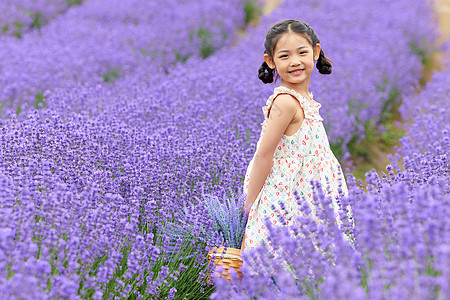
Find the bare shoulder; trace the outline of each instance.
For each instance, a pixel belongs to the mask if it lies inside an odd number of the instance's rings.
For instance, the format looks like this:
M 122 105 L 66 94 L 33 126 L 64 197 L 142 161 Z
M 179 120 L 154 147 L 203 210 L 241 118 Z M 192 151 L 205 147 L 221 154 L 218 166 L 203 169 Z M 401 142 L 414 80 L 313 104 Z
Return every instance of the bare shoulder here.
M 265 158 L 272 159 L 276 148 L 283 134 L 286 130 L 289 125 L 292 121 L 298 109 L 298 104 L 295 103 L 297 100 L 291 96 L 282 94 L 276 97 L 272 105 L 272 112 L 270 113 L 264 134 L 262 138 L 260 146 L 257 151 L 256 156 Z
M 280 117 L 282 117 L 292 119 L 294 116 L 296 111 L 300 105 L 299 104 L 297 99 L 293 96 L 289 94 L 278 94 L 274 100 L 273 100 L 269 115 L 269 119 Z

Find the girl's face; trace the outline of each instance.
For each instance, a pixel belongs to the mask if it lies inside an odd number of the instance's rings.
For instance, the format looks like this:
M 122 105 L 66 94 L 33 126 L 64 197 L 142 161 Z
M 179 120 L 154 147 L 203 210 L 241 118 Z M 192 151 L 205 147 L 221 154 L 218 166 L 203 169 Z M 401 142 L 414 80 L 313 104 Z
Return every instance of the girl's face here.
M 298 91 L 308 92 L 310 77 L 314 67 L 314 60 L 318 59 L 320 52 L 320 45 L 318 44 L 313 48 L 306 38 L 299 34 L 291 32 L 286 32 L 278 41 L 273 52 L 273 58 L 266 54 L 264 55 L 264 59 L 270 68 L 274 69 L 275 68 L 282 80 L 281 84 Z

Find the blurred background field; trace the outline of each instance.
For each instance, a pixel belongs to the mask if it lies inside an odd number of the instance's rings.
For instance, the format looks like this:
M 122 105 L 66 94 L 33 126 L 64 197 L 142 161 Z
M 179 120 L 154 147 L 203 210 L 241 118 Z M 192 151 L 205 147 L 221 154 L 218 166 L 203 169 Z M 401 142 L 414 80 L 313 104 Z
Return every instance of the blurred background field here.
M 362 152 L 368 151 L 359 156 L 356 152 L 354 156 L 356 161 L 355 169 L 352 171 L 358 179 L 364 180 L 364 174 L 369 170 L 373 168 L 377 170 L 382 170 L 389 162 L 388 154 L 395 153 L 395 147 L 399 145 L 399 138 L 405 135 L 403 123 L 405 122 L 398 112 L 398 107 L 394 107 L 385 122 L 389 130 L 378 136 L 370 136 L 367 141 L 362 142 L 359 148 L 363 148 Z M 446 0 L 437 0 L 431 2 L 434 13 L 432 17 L 432 21 L 437 23 L 439 35 L 435 42 L 436 48 L 431 54 L 429 58 L 424 61 L 424 68 L 421 75 L 419 92 L 432 77 L 434 73 L 442 71 L 446 69 L 445 62 L 449 59 L 448 54 L 448 50 L 441 50 L 440 47 L 444 46 L 450 40 L 450 1 Z
M 280 1 L 242 0 L 149 1 L 139 0 L 45 0 L 5 0 L 0 7 L 0 294 L 21 299 L 141 299 L 274 298 L 335 299 L 445 299 L 449 293 L 449 259 L 450 227 L 447 216 L 450 211 L 449 184 L 449 70 L 450 2 L 445 0 L 358 0 L 290 0 Z M 356 248 L 343 244 L 335 224 L 324 214 L 322 225 L 316 226 L 304 218 L 298 230 L 318 234 L 292 243 L 288 231 L 273 229 L 272 243 L 285 246 L 290 252 L 281 258 L 266 257 L 263 266 L 244 256 L 249 267 L 278 270 L 276 277 L 243 269 L 243 282 L 206 284 L 209 270 L 206 257 L 209 249 L 223 245 L 225 234 L 216 230 L 203 201 L 210 195 L 226 201 L 236 201 L 241 193 L 245 171 L 255 149 L 263 118 L 261 108 L 277 84 L 263 85 L 255 74 L 262 62 L 264 36 L 272 24 L 287 17 L 307 21 L 315 30 L 326 54 L 335 62 L 331 76 L 313 75 L 311 86 L 315 99 L 323 105 L 321 111 L 332 148 L 345 169 L 351 193 L 344 203 L 353 206 L 355 228 L 348 223 L 341 229 L 355 236 Z M 327 256 L 317 255 L 309 243 L 318 240 Z M 293 267 L 292 272 L 284 270 L 282 260 Z M 327 201 L 317 195 L 319 203 Z

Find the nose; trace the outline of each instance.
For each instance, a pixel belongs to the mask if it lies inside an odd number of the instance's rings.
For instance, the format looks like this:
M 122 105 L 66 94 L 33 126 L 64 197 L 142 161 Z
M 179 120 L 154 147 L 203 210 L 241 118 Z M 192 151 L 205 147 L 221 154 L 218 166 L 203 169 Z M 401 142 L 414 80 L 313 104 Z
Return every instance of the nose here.
M 298 56 L 295 55 L 291 57 L 290 65 L 293 67 L 294 66 L 300 65 L 301 64 L 301 60 L 299 56 Z

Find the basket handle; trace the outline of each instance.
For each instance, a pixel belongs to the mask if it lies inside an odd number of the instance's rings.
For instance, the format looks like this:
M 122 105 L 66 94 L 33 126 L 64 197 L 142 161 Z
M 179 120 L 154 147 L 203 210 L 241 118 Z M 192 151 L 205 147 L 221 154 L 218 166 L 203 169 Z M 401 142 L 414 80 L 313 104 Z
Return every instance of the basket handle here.
M 244 249 L 245 235 L 245 233 L 242 241 L 241 246 L 240 248 L 242 252 Z

